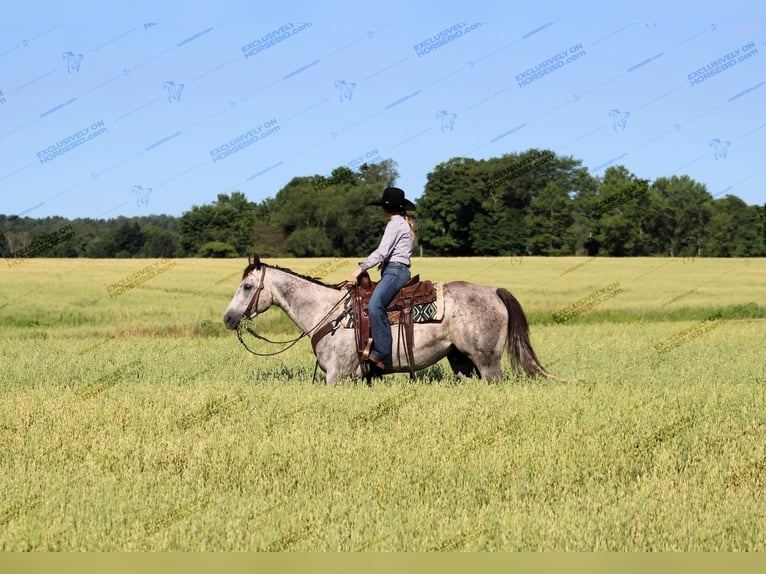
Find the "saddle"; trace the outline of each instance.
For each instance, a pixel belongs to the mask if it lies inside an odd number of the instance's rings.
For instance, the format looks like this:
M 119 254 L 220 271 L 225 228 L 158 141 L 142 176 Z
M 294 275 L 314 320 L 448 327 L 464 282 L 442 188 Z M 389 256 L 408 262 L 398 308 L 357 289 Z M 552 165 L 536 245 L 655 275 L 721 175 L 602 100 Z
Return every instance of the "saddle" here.
M 391 324 L 399 324 L 399 343 L 403 342 L 404 350 L 411 378 L 414 378 L 414 330 L 412 316 L 412 310 L 414 306 L 436 301 L 437 295 L 436 289 L 431 281 L 420 281 L 419 275 L 415 275 L 400 289 L 386 308 Z M 356 347 L 362 369 L 363 376 L 369 379 L 369 366 L 367 362 L 373 343 L 369 313 L 369 302 L 377 283 L 372 281 L 367 272 L 362 272 L 357 281 L 357 285 L 352 288 L 351 294 L 354 317 L 354 326 Z M 397 354 L 401 358 L 401 348 L 397 346 Z
M 418 274 L 410 279 L 394 297 L 387 307 L 390 323 L 399 325 L 399 343 L 404 345 L 404 351 L 411 377 L 414 378 L 414 332 L 412 312 L 414 306 L 437 302 L 437 287 L 430 281 L 420 281 Z M 371 324 L 369 314 L 369 302 L 377 283 L 372 281 L 367 271 L 359 275 L 356 285 L 350 287 L 351 310 L 354 318 L 353 323 L 357 353 L 362 371 L 362 376 L 369 381 L 371 377 L 370 364 L 367 362 L 372 345 Z M 323 337 L 337 329 L 344 314 L 321 326 L 314 334 L 311 339 L 313 349 L 316 353 L 316 345 Z M 397 356 L 401 359 L 401 347 L 397 347 Z

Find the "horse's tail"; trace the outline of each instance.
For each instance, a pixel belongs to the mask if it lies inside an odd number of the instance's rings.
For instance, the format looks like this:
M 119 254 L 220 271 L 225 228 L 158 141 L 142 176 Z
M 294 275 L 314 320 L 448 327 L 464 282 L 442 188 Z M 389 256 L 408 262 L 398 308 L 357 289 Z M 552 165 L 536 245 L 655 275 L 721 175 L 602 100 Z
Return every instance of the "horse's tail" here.
M 496 291 L 508 311 L 507 341 L 506 346 L 512 367 L 516 372 L 523 370 L 529 377 L 543 377 L 561 382 L 567 382 L 548 373 L 538 360 L 532 347 L 529 336 L 527 319 L 519 302 L 508 290 L 499 287 Z

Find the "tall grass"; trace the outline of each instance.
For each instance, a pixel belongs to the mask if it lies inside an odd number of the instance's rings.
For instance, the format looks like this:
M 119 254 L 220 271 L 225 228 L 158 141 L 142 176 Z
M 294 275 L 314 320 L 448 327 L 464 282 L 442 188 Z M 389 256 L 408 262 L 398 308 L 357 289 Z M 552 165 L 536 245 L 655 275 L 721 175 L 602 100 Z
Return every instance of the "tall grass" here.
M 13 269 L 0 269 L 0 334 L 3 352 L 0 377 L 0 549 L 15 550 L 763 550 L 766 544 L 762 507 L 766 486 L 764 327 L 766 260 L 733 260 L 478 258 L 415 260 L 414 271 L 434 280 L 464 279 L 508 288 L 519 298 L 530 320 L 533 346 L 544 366 L 570 383 L 554 384 L 508 375 L 500 385 L 455 380 L 445 362 L 423 371 L 415 382 L 400 374 L 369 387 L 351 380 L 332 388 L 312 379 L 314 364 L 308 341 L 270 359 L 250 357 L 220 322 L 244 266 L 240 261 L 179 260 L 174 268 L 115 298 L 105 288 L 147 265 L 142 261 L 31 260 Z M 552 314 L 617 280 L 624 292 L 559 325 Z M 272 336 L 298 332 L 284 315 L 273 309 L 257 319 L 259 328 Z M 720 311 L 717 326 L 660 353 L 656 344 L 671 339 Z M 273 260 L 303 273 L 319 267 L 321 260 Z M 353 266 L 334 269 L 327 282 L 340 281 Z

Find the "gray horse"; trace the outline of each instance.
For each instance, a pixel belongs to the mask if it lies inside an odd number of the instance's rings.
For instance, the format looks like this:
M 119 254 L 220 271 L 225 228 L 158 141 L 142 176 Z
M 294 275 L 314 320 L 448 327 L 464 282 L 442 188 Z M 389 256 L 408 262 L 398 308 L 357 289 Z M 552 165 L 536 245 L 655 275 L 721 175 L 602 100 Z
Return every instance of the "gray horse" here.
M 461 378 L 477 374 L 492 383 L 502 378 L 501 363 L 503 352 L 507 348 L 512 368 L 530 376 L 562 381 L 546 371 L 537 358 L 530 343 L 526 317 L 517 299 L 507 289 L 484 286 L 462 281 L 444 283 L 444 317 L 440 322 L 415 324 L 414 339 L 415 370 L 425 369 L 446 356 L 453 371 Z M 223 317 L 225 327 L 236 330 L 243 317 L 252 317 L 267 310 L 273 305 L 280 307 L 304 333 L 310 334 L 342 312 L 344 299 L 348 296 L 343 284 L 328 285 L 316 279 L 261 262 L 258 256 L 253 256 L 244 271 L 242 280 Z M 353 329 L 339 327 L 318 342 L 315 349 L 318 364 L 326 374 L 327 382 L 332 385 L 346 377 L 360 377 L 362 372 L 356 349 Z M 399 329 L 393 326 L 393 370 L 399 372 L 409 372 L 405 354 L 395 352 L 400 348 Z

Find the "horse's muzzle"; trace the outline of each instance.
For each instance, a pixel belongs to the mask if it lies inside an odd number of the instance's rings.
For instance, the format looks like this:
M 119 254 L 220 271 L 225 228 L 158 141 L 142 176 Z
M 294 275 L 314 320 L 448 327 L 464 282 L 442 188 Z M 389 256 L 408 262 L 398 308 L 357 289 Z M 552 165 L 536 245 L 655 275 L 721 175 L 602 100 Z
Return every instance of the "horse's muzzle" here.
M 234 313 L 228 312 L 223 316 L 223 322 L 226 328 L 232 330 L 236 329 L 241 319 L 241 316 L 236 316 Z

